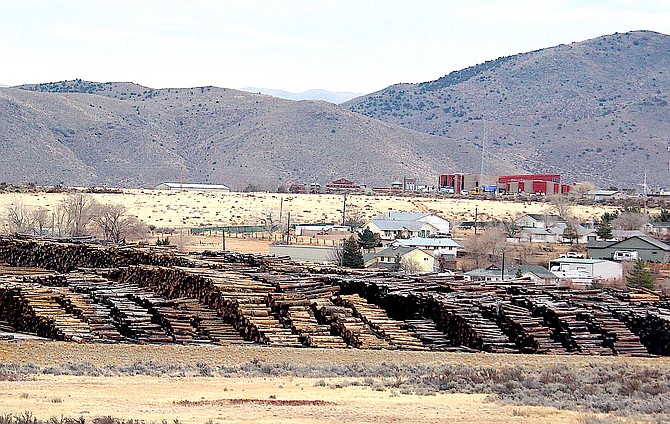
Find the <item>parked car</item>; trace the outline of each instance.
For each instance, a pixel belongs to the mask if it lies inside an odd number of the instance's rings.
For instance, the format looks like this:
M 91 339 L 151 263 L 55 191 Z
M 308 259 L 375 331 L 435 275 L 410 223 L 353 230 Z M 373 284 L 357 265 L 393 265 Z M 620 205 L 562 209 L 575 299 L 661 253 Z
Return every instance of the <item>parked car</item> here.
M 584 254 L 582 254 L 575 252 L 568 252 L 564 254 L 562 254 L 558 257 L 563 258 L 567 258 L 584 259 Z

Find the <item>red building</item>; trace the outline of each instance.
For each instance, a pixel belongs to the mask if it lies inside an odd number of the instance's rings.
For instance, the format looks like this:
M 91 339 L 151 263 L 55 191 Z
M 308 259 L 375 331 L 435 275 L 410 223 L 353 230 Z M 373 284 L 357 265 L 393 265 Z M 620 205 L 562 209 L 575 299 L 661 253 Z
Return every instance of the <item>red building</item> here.
M 567 194 L 570 190 L 570 185 L 565 184 L 561 184 L 560 174 L 529 174 L 525 175 L 499 176 L 498 180 L 498 190 L 507 193 L 516 193 L 539 194 L 549 195 L 558 194 Z
M 336 180 L 331 183 L 326 185 L 326 189 L 329 191 L 344 191 L 355 190 L 362 189 L 360 185 L 356 184 L 351 181 L 344 178 L 339 178 L 341 179 Z
M 470 191 L 479 187 L 479 175 L 460 173 L 456 173 L 454 174 L 448 174 L 440 175 L 439 180 L 439 188 L 453 188 L 455 193 L 459 193 L 464 190 Z

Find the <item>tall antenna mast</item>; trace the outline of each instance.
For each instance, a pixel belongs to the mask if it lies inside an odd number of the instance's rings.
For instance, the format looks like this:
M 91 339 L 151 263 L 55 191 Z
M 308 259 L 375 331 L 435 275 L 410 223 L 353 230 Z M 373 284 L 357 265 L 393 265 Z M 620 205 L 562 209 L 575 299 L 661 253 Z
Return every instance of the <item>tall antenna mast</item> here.
M 481 159 L 480 172 L 480 186 L 484 185 L 483 177 L 484 173 L 485 149 L 485 148 L 487 140 L 487 125 L 488 124 L 484 123 L 484 135 L 482 145 Z

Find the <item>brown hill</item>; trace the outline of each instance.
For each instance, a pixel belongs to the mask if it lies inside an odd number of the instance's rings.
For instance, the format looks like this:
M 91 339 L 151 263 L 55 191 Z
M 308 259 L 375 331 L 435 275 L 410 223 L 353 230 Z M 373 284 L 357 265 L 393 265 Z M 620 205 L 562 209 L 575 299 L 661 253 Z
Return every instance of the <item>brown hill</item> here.
M 558 171 L 571 181 L 591 180 L 601 184 L 633 187 L 643 182 L 643 173 L 647 169 L 650 185 L 667 186 L 670 179 L 667 145 L 670 138 L 670 108 L 667 101 L 670 88 L 670 36 L 647 31 L 610 35 L 582 42 L 554 47 L 494 60 L 452 73 L 434 81 L 418 84 L 399 84 L 345 103 L 350 110 L 394 124 L 442 137 L 449 144 L 473 141 L 480 146 L 486 137 L 486 158 L 503 159 L 520 168 L 533 172 Z M 487 173 L 493 174 L 497 171 L 493 165 Z
M 317 181 L 324 183 L 340 177 L 346 177 L 362 183 L 387 185 L 394 176 L 416 176 L 429 183 L 434 183 L 437 175 L 445 169 L 477 168 L 478 150 L 471 142 L 454 142 L 366 117 L 326 102 L 283 100 L 263 95 L 216 87 L 166 89 L 156 90 L 129 83 L 95 83 L 76 80 L 0 89 L 0 181 L 80 185 L 149 186 L 168 180 L 221 183 L 240 189 L 251 182 L 271 188 L 297 181 Z

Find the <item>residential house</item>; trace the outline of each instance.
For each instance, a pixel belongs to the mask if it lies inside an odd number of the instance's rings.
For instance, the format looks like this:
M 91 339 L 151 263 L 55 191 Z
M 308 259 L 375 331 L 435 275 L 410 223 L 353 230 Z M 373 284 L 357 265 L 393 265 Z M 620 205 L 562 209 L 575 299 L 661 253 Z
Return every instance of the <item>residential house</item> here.
M 542 266 L 522 265 L 518 265 L 506 267 L 504 274 L 499 266 L 492 265 L 487 268 L 480 268 L 464 273 L 464 277 L 466 281 L 481 281 L 492 282 L 507 281 L 520 278 L 527 279 L 537 284 L 556 284 L 558 280 L 557 276 Z
M 613 259 L 616 252 L 636 252 L 638 258 L 649 262 L 670 263 L 670 245 L 649 236 L 644 235 L 642 236 L 636 236 L 620 241 L 614 241 L 588 242 L 587 247 L 588 257 L 596 259 Z
M 410 269 L 417 273 L 426 273 L 434 271 L 435 264 L 435 260 L 433 256 L 416 247 L 393 246 L 375 253 L 369 253 L 364 255 L 364 263 L 366 268 L 383 268 L 391 270 Z
M 402 239 L 395 241 L 398 245 L 406 247 L 416 247 L 423 250 L 428 253 L 430 253 L 436 258 L 442 255 L 457 256 L 457 253 L 461 245 L 452 239 L 447 237 L 415 237 L 408 239 Z
M 170 182 L 166 182 L 156 185 L 155 187 L 156 190 L 176 190 L 199 191 L 207 191 L 226 192 L 230 192 L 230 188 L 224 185 L 206 184 L 179 183 Z
M 602 259 L 587 259 L 565 258 L 550 260 L 549 266 L 549 270 L 561 279 L 572 278 L 585 278 L 597 281 L 618 280 L 623 278 L 623 267 L 620 263 Z
M 670 222 L 650 222 L 645 225 L 645 230 L 649 233 L 655 236 L 660 237 L 667 237 L 670 233 Z
M 367 223 L 362 228 L 368 228 L 374 233 L 380 235 L 381 240 L 393 240 L 401 238 L 426 237 L 430 235 L 441 234 L 448 234 L 449 230 L 449 221 L 431 213 L 415 212 L 401 212 L 391 211 L 374 217 Z
M 547 213 L 545 214 L 526 214 L 520 217 L 515 220 L 515 224 L 520 227 L 525 228 L 548 228 L 553 227 L 560 223 L 566 224 L 566 222 L 564 219 L 557 215 Z

